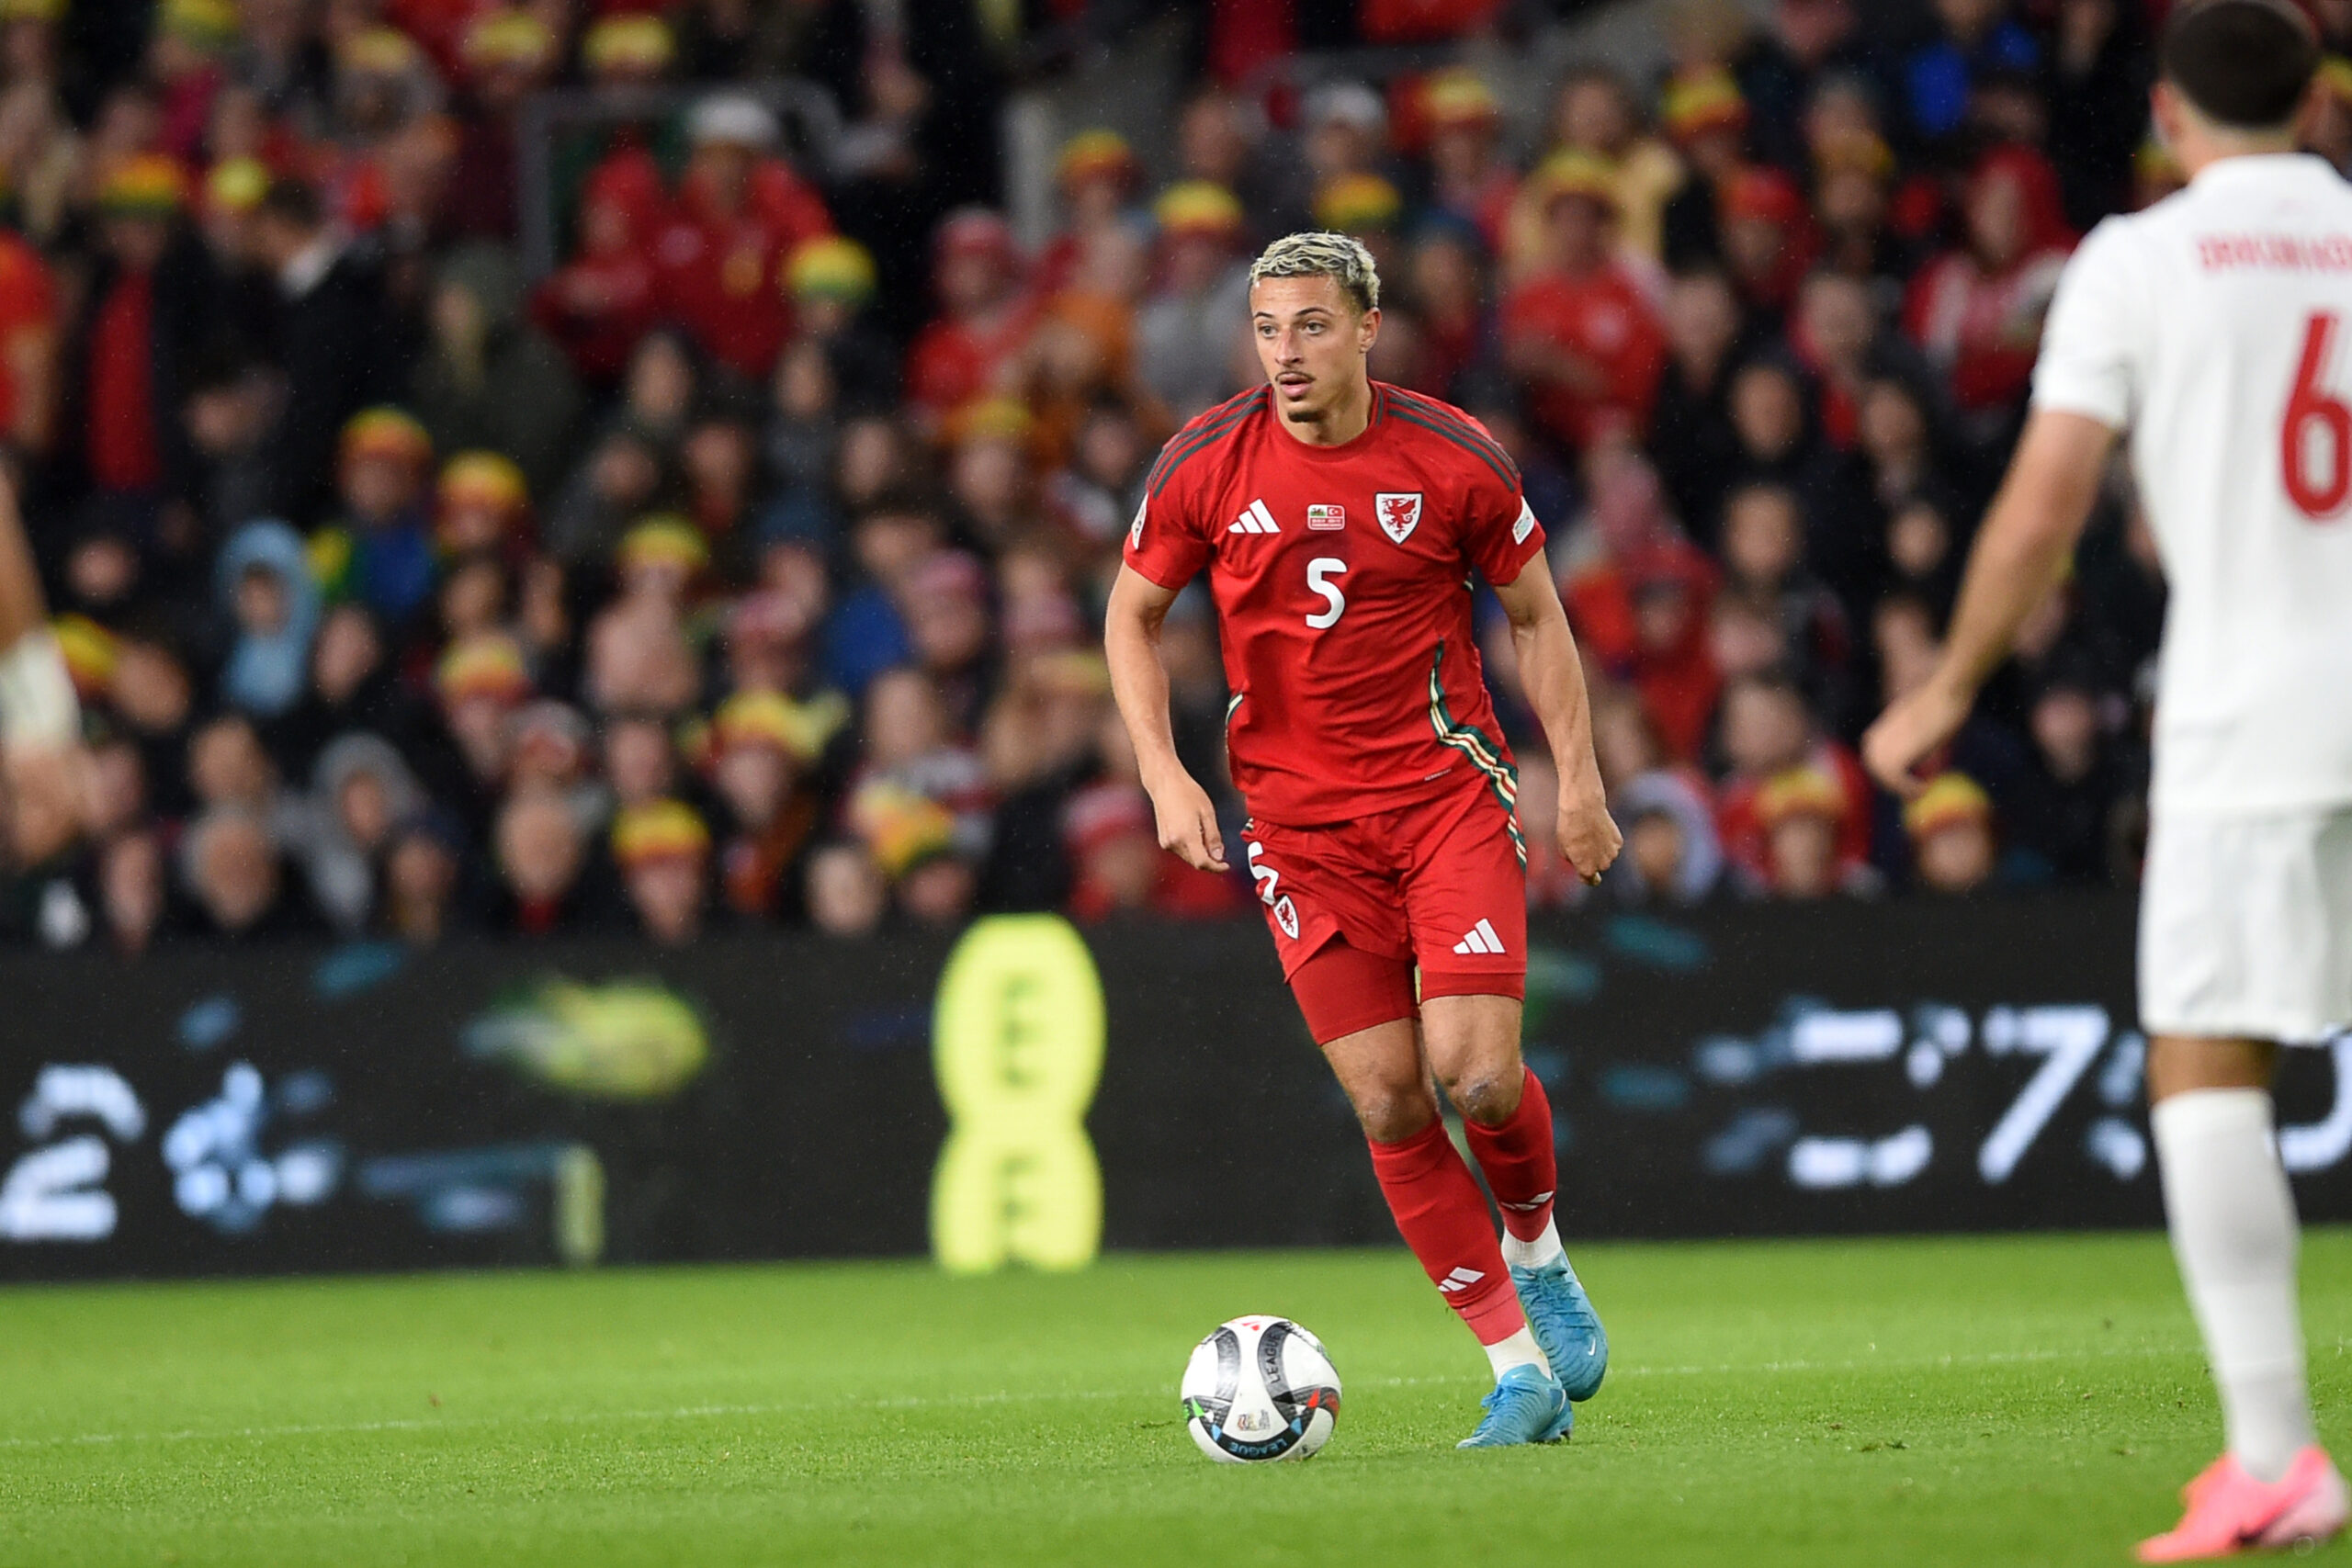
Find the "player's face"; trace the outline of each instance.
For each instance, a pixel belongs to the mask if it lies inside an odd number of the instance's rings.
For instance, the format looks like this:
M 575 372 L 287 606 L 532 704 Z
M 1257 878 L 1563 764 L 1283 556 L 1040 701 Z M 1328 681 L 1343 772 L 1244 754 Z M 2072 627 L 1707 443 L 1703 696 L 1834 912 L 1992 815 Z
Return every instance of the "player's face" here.
M 1257 354 L 1283 417 L 1295 423 L 1313 423 L 1341 404 L 1366 381 L 1365 361 L 1378 331 L 1379 310 L 1358 313 L 1335 279 L 1322 276 L 1262 279 L 1251 290 L 1252 325 Z

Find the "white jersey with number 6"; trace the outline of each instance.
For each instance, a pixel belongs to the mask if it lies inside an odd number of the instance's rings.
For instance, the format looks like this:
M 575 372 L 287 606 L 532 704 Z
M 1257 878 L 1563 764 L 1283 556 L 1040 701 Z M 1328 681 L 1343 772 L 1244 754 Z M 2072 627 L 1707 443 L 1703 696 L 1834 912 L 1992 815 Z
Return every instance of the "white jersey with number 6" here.
M 2170 585 L 2155 722 L 2154 806 L 2159 817 L 2258 815 L 2352 805 L 2352 188 L 2319 158 L 2282 154 L 2227 158 L 2204 169 L 2187 189 L 2141 213 L 2103 221 L 2069 262 L 2049 317 L 2032 395 L 2037 410 L 2079 412 L 2130 434 L 2132 462 Z

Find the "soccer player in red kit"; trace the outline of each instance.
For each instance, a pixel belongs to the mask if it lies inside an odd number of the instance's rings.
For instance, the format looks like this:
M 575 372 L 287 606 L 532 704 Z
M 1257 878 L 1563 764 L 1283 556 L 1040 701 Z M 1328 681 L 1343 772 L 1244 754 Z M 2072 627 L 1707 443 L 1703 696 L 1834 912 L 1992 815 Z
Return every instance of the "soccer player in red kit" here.
M 1536 523 L 1510 459 L 1480 426 L 1452 406 L 1369 379 L 1365 359 L 1379 332 L 1378 279 L 1371 254 L 1347 236 L 1304 232 L 1273 243 L 1253 265 L 1249 306 L 1265 384 L 1200 416 L 1170 440 L 1149 476 L 1107 613 L 1106 654 L 1164 844 L 1198 868 L 1227 871 L 1229 858 L 1208 796 L 1175 755 L 1158 635 L 1175 594 L 1205 567 L 1221 620 L 1232 773 L 1251 813 L 1241 845 L 1294 996 L 1366 1131 L 1375 1171 L 1399 1229 L 1435 1284 L 1487 1348 L 1498 1380 L 1467 1448 L 1561 1439 L 1606 1371 L 1607 1341 L 1554 1227 L 1555 1137 L 1547 1098 L 1519 1053 L 1525 967 L 1525 857 L 1515 809 L 1516 773 L 1481 675 L 1472 615 L 1471 575 L 1492 583 L 1510 619 L 1523 686 L 1558 761 L 1560 848 L 1587 881 L 1596 880 L 1620 849 L 1593 758 L 1586 686 Z M 1484 1199 L 1441 1120 L 1432 1077 L 1462 1113 L 1470 1147 L 1504 1216 L 1499 1246 Z

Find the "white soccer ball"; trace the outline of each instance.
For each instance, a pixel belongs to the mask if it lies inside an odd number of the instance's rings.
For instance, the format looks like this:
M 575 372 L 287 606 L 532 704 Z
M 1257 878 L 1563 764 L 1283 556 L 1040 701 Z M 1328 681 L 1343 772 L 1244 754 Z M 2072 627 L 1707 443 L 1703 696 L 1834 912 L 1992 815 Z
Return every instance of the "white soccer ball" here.
M 1262 1462 L 1311 1457 L 1324 1446 L 1334 1429 L 1340 1404 L 1340 1380 L 1321 1343 L 1306 1329 L 1281 1316 L 1247 1316 L 1226 1322 L 1198 1344 L 1186 1366 L 1180 1390 L 1188 1431 L 1204 1454 L 1220 1462 Z

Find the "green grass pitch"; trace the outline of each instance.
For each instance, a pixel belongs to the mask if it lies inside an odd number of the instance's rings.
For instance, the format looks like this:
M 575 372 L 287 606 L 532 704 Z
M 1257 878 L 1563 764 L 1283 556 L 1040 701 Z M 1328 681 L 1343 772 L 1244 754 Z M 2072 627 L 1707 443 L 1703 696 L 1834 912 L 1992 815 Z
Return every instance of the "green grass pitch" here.
M 1604 1564 L 2122 1564 L 2133 1539 L 2173 1522 L 2173 1490 L 2218 1449 L 2218 1420 L 2160 1236 L 1589 1247 L 1578 1260 L 1616 1339 L 1611 1378 L 1564 1448 L 1457 1454 L 1487 1382 L 1479 1355 L 1402 1251 L 1114 1258 L 1079 1276 L 949 1280 L 914 1263 L 0 1290 L 0 1563 L 14 1564 L 811 1564 L 1585 1563 Z M 1312 1462 L 1243 1469 L 1203 1460 L 1179 1425 L 1173 1384 L 1192 1343 L 1221 1319 L 1253 1310 L 1295 1315 L 1327 1340 L 1346 1384 L 1337 1437 Z M 2304 1292 L 2323 1429 L 2340 1442 L 2352 1375 L 2352 1232 L 2317 1232 L 2306 1244 Z

